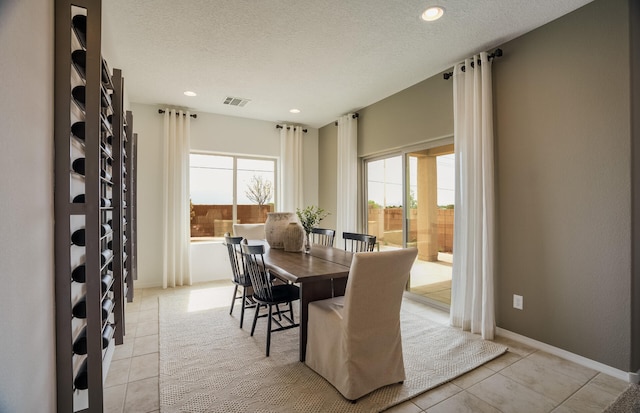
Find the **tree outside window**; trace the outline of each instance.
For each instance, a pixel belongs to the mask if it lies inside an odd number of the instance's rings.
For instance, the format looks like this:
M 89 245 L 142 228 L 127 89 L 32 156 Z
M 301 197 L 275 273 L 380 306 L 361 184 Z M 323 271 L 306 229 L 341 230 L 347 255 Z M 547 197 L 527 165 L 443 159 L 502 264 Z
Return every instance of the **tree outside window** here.
M 249 183 L 245 192 L 246 197 L 251 201 L 261 206 L 267 204 L 271 199 L 273 195 L 273 187 L 272 182 L 260 175 L 253 175 Z
M 192 201 L 191 214 L 191 240 L 199 240 L 222 237 L 226 232 L 233 232 L 233 224 L 264 223 L 269 212 L 273 212 L 275 208 L 273 201 L 276 197 L 276 188 L 274 184 L 276 177 L 276 159 L 211 154 L 191 153 L 190 158 L 190 196 Z

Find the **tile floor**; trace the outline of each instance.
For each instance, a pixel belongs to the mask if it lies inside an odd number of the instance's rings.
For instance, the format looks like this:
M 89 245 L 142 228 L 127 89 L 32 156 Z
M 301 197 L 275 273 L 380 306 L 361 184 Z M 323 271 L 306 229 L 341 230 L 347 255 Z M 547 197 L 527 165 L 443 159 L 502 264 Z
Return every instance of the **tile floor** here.
M 411 293 L 416 294 L 422 297 L 433 300 L 438 302 L 443 303 L 447 306 L 450 306 L 451 300 L 451 280 L 446 280 L 448 281 L 435 282 L 428 284 L 421 285 L 416 287 L 412 287 L 410 290 Z
M 533 413 L 537 412 L 572 413 L 602 412 L 627 386 L 625 382 L 510 340 L 498 337 L 497 341 L 509 346 L 509 351 L 498 358 L 448 383 L 436 388 L 388 410 L 387 413 L 498 412 Z M 158 296 L 164 294 L 182 294 L 205 288 L 214 288 L 219 302 L 218 306 L 228 306 L 232 291 L 232 284 L 226 280 L 187 287 L 163 290 L 158 288 L 136 290 L 134 302 L 126 305 L 126 336 L 124 344 L 117 346 L 105 384 L 105 411 L 111 413 L 150 413 L 159 412 Z M 445 323 L 448 318 L 445 313 L 412 301 L 410 310 L 423 312 L 436 321 Z
M 425 298 L 437 305 L 442 303 L 449 307 L 451 300 L 452 259 L 451 254 L 439 253 L 437 261 L 425 261 L 418 259 L 414 264 L 411 271 L 410 284 L 409 292 Z

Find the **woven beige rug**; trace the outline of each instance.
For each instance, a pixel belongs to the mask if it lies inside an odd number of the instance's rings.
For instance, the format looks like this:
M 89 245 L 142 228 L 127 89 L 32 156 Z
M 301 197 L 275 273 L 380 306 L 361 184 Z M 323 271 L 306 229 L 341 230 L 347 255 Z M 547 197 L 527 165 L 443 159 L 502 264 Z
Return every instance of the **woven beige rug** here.
M 618 396 L 618 398 L 608 406 L 604 413 L 640 413 L 640 385 L 636 384 L 630 384 L 624 392 Z
M 505 352 L 506 347 L 457 330 L 443 326 L 420 316 L 416 306 L 408 302 L 403 303 L 402 316 L 403 350 L 407 380 L 402 384 L 392 385 L 379 389 L 360 399 L 354 404 L 347 401 L 325 380 L 298 360 L 298 328 L 272 333 L 271 356 L 265 358 L 266 319 L 259 319 L 254 337 L 249 336 L 253 310 L 246 314 L 244 328 L 239 329 L 239 309 L 235 309 L 233 317 L 228 314 L 228 308 L 202 309 L 202 304 L 194 304 L 194 298 L 188 295 L 160 296 L 160 407 L 162 413 L 179 412 L 263 413 L 274 412 L 335 413 L 356 412 L 379 412 L 453 379 L 489 361 Z

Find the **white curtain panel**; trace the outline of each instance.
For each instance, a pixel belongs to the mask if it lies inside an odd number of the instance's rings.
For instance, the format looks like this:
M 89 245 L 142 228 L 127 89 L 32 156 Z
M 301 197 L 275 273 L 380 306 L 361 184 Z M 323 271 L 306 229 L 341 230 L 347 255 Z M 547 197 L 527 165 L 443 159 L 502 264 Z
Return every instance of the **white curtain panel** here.
M 335 211 L 336 221 L 336 229 L 335 246 L 342 247 L 344 242 L 342 238 L 342 232 L 357 232 L 357 167 L 358 163 L 357 148 L 357 118 L 351 113 L 338 118 L 338 125 L 337 148 L 337 211 Z
M 303 153 L 302 149 L 303 141 L 303 134 L 301 126 L 285 125 L 280 129 L 281 157 L 281 176 L 280 197 L 281 201 L 278 209 L 283 212 L 296 212 L 297 208 L 303 209 Z
M 164 249 L 163 280 L 163 288 L 187 285 L 191 285 L 190 260 L 189 174 L 190 130 L 190 113 L 181 111 L 165 109 L 163 138 L 164 144 L 164 160 L 165 164 L 163 178 L 163 245 Z
M 451 325 L 473 333 L 480 333 L 484 339 L 493 339 L 495 327 L 494 288 L 494 213 L 494 177 L 491 63 L 484 52 L 456 66 L 453 73 L 455 173 L 456 184 L 455 201 L 452 283 L 450 318 Z M 462 71 L 463 65 L 467 71 Z

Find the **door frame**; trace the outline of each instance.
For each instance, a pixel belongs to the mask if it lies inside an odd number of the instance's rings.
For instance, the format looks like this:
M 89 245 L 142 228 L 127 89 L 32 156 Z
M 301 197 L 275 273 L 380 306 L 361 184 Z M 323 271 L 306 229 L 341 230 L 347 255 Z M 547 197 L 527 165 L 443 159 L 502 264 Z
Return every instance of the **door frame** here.
M 394 149 L 362 157 L 360 164 L 361 188 L 361 220 L 360 225 L 364 232 L 369 233 L 368 222 L 368 177 L 367 168 L 368 162 L 376 161 L 393 157 L 400 156 L 402 164 L 402 185 L 403 195 L 402 228 L 402 248 L 406 248 L 407 244 L 409 227 L 409 197 L 410 191 L 408 187 L 409 183 L 409 176 L 408 159 L 410 154 L 435 148 L 454 144 L 453 135 L 450 135 L 416 144 L 408 145 L 404 147 Z M 449 306 L 444 303 L 407 291 L 403 292 L 407 297 L 444 311 L 449 313 Z
M 423 142 L 389 150 L 366 156 L 360 157 L 361 195 L 360 216 L 361 214 L 360 226 L 364 232 L 368 232 L 368 224 L 367 220 L 368 208 L 368 184 L 367 163 L 370 162 L 390 158 L 396 156 L 401 156 L 403 173 L 402 180 L 402 184 L 404 196 L 403 203 L 403 248 L 406 248 L 408 227 L 407 222 L 408 217 L 407 212 L 408 195 L 407 186 L 409 172 L 407 166 L 407 158 L 410 153 L 453 144 L 453 135 L 442 137 Z

